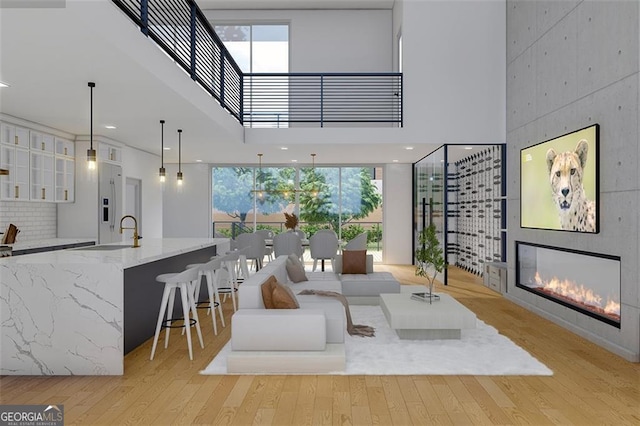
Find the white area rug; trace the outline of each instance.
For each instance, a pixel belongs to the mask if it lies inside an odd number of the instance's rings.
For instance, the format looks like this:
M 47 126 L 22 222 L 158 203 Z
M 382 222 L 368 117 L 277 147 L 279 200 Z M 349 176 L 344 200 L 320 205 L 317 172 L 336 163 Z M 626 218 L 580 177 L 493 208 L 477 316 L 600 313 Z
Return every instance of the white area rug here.
M 351 312 L 355 324 L 369 325 L 375 327 L 377 335 L 373 338 L 345 336 L 346 359 L 346 371 L 332 373 L 340 375 L 553 375 L 552 371 L 506 337 L 499 334 L 496 329 L 478 320 L 476 330 L 463 330 L 461 340 L 435 340 L 429 341 L 401 340 L 389 326 L 379 306 L 351 306 Z M 201 374 L 212 375 L 227 374 L 226 364 L 227 356 L 231 349 L 229 342 Z

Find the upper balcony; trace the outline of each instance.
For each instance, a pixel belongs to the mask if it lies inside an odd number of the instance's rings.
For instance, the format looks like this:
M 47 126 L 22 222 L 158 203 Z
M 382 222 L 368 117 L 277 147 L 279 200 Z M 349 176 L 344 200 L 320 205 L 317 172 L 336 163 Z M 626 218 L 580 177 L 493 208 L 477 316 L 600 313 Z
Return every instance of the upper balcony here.
M 246 127 L 257 128 L 326 127 L 356 126 L 361 127 L 403 127 L 403 112 L 402 73 L 243 73 L 194 0 L 168 0 L 161 2 L 150 0 L 113 0 L 140 28 L 141 32 L 158 44 L 189 76 L 218 101 L 220 105 Z

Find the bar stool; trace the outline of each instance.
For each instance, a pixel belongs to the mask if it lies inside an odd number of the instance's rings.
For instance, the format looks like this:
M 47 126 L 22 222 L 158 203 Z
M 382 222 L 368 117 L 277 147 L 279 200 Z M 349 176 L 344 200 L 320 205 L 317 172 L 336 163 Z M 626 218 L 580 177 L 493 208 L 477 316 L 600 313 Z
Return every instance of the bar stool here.
M 222 267 L 222 263 L 219 257 L 213 257 L 209 262 L 205 263 L 193 264 L 187 265 L 187 269 L 198 268 L 199 273 L 197 281 L 193 281 L 193 285 L 191 289 L 196 306 L 196 308 L 200 308 L 198 300 L 201 286 L 201 279 L 204 275 L 206 282 L 209 301 L 209 306 L 207 307 L 212 316 L 212 319 L 214 334 L 217 335 L 217 322 L 215 316 L 215 308 L 217 308 L 222 326 L 226 327 L 218 288 L 218 284 L 216 274 L 218 270 Z
M 238 283 L 236 270 L 240 255 L 237 251 L 233 251 L 219 258 L 222 266 L 216 271 L 217 285 L 219 294 L 224 294 L 226 300 L 226 295 L 231 296 L 234 313 L 237 309 L 236 302 L 236 295 Z
M 236 250 L 228 253 L 228 254 L 232 253 L 237 254 L 238 258 L 236 266 L 236 281 L 238 285 L 248 279 L 250 275 L 247 259 L 247 253 L 250 248 L 244 248 L 242 249 Z
M 173 318 L 173 312 L 176 288 L 180 290 L 183 313 L 184 325 L 179 326 L 186 329 L 188 347 L 190 360 L 193 360 L 191 333 L 190 327 L 195 325 L 201 347 L 204 348 L 201 330 L 198 322 L 198 318 L 195 303 L 191 289 L 190 290 L 191 283 L 199 278 L 199 269 L 194 268 L 178 273 L 169 273 L 158 275 L 156 281 L 164 283 L 164 290 L 154 338 L 150 360 L 153 360 L 161 328 L 166 328 L 165 341 L 165 350 L 168 346 L 170 328 L 177 328 L 178 326 L 172 326 L 172 322 L 180 318 Z M 189 311 L 192 311 L 193 319 L 189 318 Z M 166 312 L 167 320 L 164 319 Z

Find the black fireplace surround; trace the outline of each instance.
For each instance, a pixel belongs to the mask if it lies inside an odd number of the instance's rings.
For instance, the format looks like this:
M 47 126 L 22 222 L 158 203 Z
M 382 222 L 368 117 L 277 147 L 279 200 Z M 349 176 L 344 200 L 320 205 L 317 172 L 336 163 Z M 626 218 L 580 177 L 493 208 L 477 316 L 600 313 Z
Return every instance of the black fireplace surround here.
M 620 308 L 621 282 L 620 257 L 529 243 L 516 241 L 516 286 L 618 328 L 621 326 Z

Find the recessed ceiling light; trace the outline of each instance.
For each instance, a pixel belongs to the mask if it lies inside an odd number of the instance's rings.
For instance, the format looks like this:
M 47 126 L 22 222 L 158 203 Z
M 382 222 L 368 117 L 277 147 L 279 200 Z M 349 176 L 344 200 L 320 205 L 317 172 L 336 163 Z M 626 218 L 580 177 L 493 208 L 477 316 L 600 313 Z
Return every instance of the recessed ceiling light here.
M 284 146 L 279 149 L 283 150 L 288 150 L 288 147 L 284 147 Z
M 444 159 L 441 159 L 440 162 L 444 162 Z
M 105 125 L 105 128 L 108 129 L 116 129 L 116 126 L 112 125 Z
M 395 159 L 391 161 L 395 162 L 393 163 L 396 163 L 400 160 Z
M 10 85 L 1 81 L 0 82 L 0 88 L 10 87 L 8 86 Z
M 295 163 L 299 160 L 296 159 L 292 159 L 291 162 Z
M 465 146 L 464 149 L 467 150 L 471 150 L 474 148 L 470 146 Z
M 165 147 L 162 149 L 167 150 L 171 150 L 171 148 L 169 147 Z
M 202 162 L 202 160 L 198 159 L 194 161 L 198 162 Z
M 415 148 L 411 146 L 408 146 L 404 148 L 407 150 L 412 150 Z

